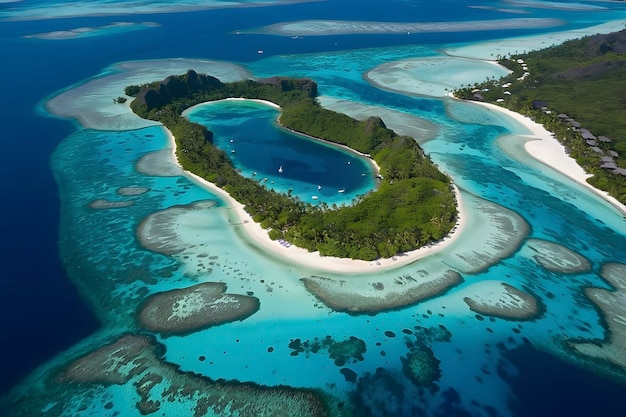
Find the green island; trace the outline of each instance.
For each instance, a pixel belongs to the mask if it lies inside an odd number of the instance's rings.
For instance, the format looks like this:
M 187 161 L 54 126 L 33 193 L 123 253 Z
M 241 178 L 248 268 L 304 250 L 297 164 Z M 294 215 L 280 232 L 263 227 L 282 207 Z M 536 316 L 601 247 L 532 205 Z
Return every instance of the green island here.
M 537 51 L 505 57 L 498 57 L 498 62 L 512 71 L 509 75 L 498 80 L 494 79 L 456 90 L 454 94 L 457 98 L 494 103 L 527 116 L 546 127 L 565 146 L 566 150 L 591 177 L 587 180 L 592 186 L 605 191 L 622 203 L 626 203 L 626 119 L 624 115 L 626 104 L 626 30 L 609 34 L 589 36 Z
M 412 137 L 398 135 L 387 127 L 380 118 L 372 117 L 362 121 L 322 108 L 316 100 L 318 86 L 312 80 L 275 77 L 255 81 L 251 80 L 223 83 L 216 78 L 189 70 L 186 74 L 170 76 L 163 80 L 140 86 L 129 86 L 124 90 L 127 95 L 135 97 L 131 104 L 132 111 L 144 118 L 159 121 L 171 131 L 176 140 L 178 161 L 183 168 L 217 185 L 242 204 L 255 221 L 267 230 L 271 239 L 284 239 L 299 247 L 328 256 L 366 260 L 390 257 L 440 240 L 450 232 L 457 220 L 456 202 L 450 179 L 435 166 Z M 184 110 L 199 103 L 228 98 L 258 99 L 273 102 L 281 107 L 280 124 L 291 130 L 348 147 L 371 157 L 380 167 L 378 190 L 360 197 L 352 204 L 334 208 L 308 204 L 288 194 L 275 192 L 257 181 L 241 176 L 233 166 L 227 154 L 213 145 L 213 133 L 203 126 L 189 121 L 181 115 Z

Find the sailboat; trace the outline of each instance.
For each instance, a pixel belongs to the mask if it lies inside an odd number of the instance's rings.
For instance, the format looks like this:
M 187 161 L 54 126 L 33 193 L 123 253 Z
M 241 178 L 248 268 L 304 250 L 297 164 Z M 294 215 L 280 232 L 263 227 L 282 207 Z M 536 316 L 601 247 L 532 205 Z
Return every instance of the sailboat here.
M 278 170 L 279 173 L 282 173 L 283 171 L 283 166 L 281 165 Z
M 321 190 L 322 186 L 320 185 L 317 186 L 318 191 Z

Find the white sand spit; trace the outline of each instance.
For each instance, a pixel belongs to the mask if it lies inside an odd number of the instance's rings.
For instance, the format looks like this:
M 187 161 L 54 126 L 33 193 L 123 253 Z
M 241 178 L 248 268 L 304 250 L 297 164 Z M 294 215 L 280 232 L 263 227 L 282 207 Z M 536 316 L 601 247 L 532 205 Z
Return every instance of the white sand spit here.
M 506 116 L 514 120 L 525 127 L 529 133 L 521 136 L 531 140 L 525 142 L 524 148 L 535 159 L 563 174 L 592 191 L 610 203 L 621 212 L 626 213 L 626 206 L 607 193 L 597 189 L 585 181 L 591 176 L 586 173 L 582 167 L 571 157 L 567 154 L 563 145 L 553 136 L 552 132 L 545 129 L 542 125 L 523 115 L 490 103 L 470 102 L 473 104 L 479 105 Z

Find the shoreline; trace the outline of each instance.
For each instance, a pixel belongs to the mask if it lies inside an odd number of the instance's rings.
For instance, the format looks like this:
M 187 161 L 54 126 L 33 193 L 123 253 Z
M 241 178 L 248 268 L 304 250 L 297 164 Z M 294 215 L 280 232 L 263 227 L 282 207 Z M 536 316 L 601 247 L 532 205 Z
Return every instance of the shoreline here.
M 587 173 L 575 160 L 566 153 L 565 148 L 554 136 L 554 134 L 546 129 L 542 124 L 536 122 L 529 117 L 497 105 L 492 103 L 478 102 L 463 100 L 466 102 L 475 104 L 499 113 L 514 120 L 526 128 L 531 133 L 525 134 L 517 134 L 515 135 L 529 139 L 524 143 L 524 149 L 532 158 L 549 167 L 559 172 L 579 184 L 583 186 L 605 200 L 622 213 L 626 215 L 626 206 L 607 193 L 594 187 L 585 180 L 593 175 Z
M 269 238 L 268 231 L 264 229 L 245 211 L 244 206 L 233 198 L 225 191 L 214 184 L 189 171 L 182 169 L 176 155 L 176 141 L 170 130 L 162 126 L 169 140 L 172 160 L 183 170 L 183 174 L 199 186 L 206 189 L 215 194 L 224 201 L 226 209 L 231 210 L 234 217 L 229 216 L 234 222 L 229 220 L 231 225 L 238 225 L 250 239 L 249 243 L 258 247 L 267 253 L 283 261 L 292 262 L 302 267 L 317 271 L 340 273 L 365 273 L 385 271 L 405 266 L 442 250 L 454 242 L 466 227 L 468 218 L 459 189 L 451 182 L 457 205 L 457 222 L 448 235 L 440 240 L 412 251 L 397 255 L 391 258 L 382 258 L 371 261 L 357 260 L 345 258 L 322 256 L 317 252 L 310 252 L 305 249 L 294 246 L 283 246 L 278 240 L 274 241 Z M 254 100 L 268 104 L 280 108 L 274 103 L 258 100 Z M 323 141 L 336 146 L 342 146 L 327 141 Z M 229 100 L 247 100 L 235 98 Z M 316 140 L 321 139 L 310 137 Z M 354 152 L 358 152 L 348 148 Z
M 279 127 L 293 134 L 300 135 L 312 140 L 318 141 L 325 144 L 335 147 L 337 147 L 347 152 L 366 158 L 375 171 L 375 175 L 377 178 L 380 174 L 380 168 L 374 159 L 368 154 L 363 153 L 344 145 L 333 142 L 320 138 L 296 131 L 285 126 L 280 123 L 280 114 L 276 120 L 279 126 Z M 250 101 L 270 106 L 278 110 L 282 110 L 282 108 L 277 104 L 267 100 L 257 99 L 235 98 L 225 98 L 227 99 L 216 100 L 208 102 L 199 103 L 183 111 L 182 115 L 192 110 L 197 107 L 210 103 L 216 103 L 222 101 Z

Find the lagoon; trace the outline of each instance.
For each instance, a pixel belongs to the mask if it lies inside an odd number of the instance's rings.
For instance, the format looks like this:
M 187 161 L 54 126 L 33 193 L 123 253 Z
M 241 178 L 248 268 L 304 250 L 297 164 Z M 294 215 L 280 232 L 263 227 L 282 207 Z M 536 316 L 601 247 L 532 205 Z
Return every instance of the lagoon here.
M 214 144 L 227 153 L 234 165 L 244 177 L 257 179 L 270 189 L 280 192 L 287 193 L 291 190 L 292 195 L 307 203 L 334 205 L 350 204 L 354 199 L 375 189 L 376 184 L 375 177 L 377 173 L 371 160 L 352 151 L 298 134 L 290 132 L 279 125 L 277 121 L 280 111 L 270 105 L 251 100 L 224 100 L 194 106 L 183 113 L 189 120 L 201 124 L 214 133 Z
M 226 2 L 209 2 L 213 10 L 184 13 L 174 1 L 147 19 L 139 13 L 152 12 L 131 1 L 90 2 L 89 7 L 51 1 L 6 3 L 0 11 L 0 38 L 6 58 L 0 71 L 7 81 L 5 87 L 12 104 L 4 109 L 2 168 L 3 266 L 0 294 L 5 322 L 0 358 L 3 371 L 0 415 L 141 416 L 138 406 L 161 408 L 150 415 L 190 415 L 207 403 L 194 401 L 216 387 L 210 382 L 225 379 L 245 405 L 261 403 L 255 384 L 291 387 L 277 393 L 304 399 L 311 388 L 328 395 L 359 416 L 431 415 L 524 417 L 626 415 L 626 399 L 621 368 L 571 350 L 571 344 L 600 346 L 609 341 L 606 317 L 593 300 L 614 289 L 603 276 L 604 267 L 626 259 L 626 225 L 622 214 L 580 185 L 552 169 L 529 160 L 521 145 L 529 131 L 480 108 L 370 85 L 362 75 L 383 64 L 447 53 L 457 56 L 498 53 L 556 41 L 559 30 L 577 30 L 626 17 L 623 2 L 499 2 L 479 0 L 470 7 L 462 0 L 444 2 L 332 0 L 318 2 L 239 1 L 234 9 Z M 318 84 L 325 104 L 339 111 L 381 115 L 390 128 L 397 124 L 416 137 L 433 160 L 453 178 L 468 202 L 468 232 L 444 250 L 418 262 L 380 271 L 374 262 L 367 270 L 346 274 L 295 264 L 252 245 L 239 224 L 229 223 L 231 211 L 220 196 L 204 189 L 174 170 L 164 129 L 130 118 L 124 107 L 113 103 L 126 85 L 149 82 L 192 67 L 224 79 L 280 75 L 313 78 Z M 250 317 L 181 336 L 162 337 L 139 331 L 136 319 L 140 304 L 152 295 L 204 283 L 217 282 L 227 285 L 227 293 L 258 298 L 260 309 Z M 306 35 L 298 38 L 239 34 L 235 31 L 303 20 L 381 22 L 450 22 L 472 23 L 522 15 L 562 21 L 562 26 L 463 32 Z M 427 276 L 451 269 L 463 279 L 438 296 L 368 314 L 351 314 L 333 309 L 306 288 L 301 278 L 339 289 L 342 302 L 388 297 Z M 125 342 L 130 356 L 113 356 L 113 360 L 151 364 L 129 376 L 115 373 L 115 381 L 69 382 L 58 377 L 89 359 L 109 369 L 102 353 L 110 352 Z M 502 282 L 538 301 L 540 316 L 516 320 L 494 314 L 484 303 L 507 297 Z M 182 252 L 167 256 L 140 245 L 137 228 L 146 219 L 163 219 L 160 235 Z M 156 23 L 133 31 L 93 30 L 93 36 L 51 40 L 26 36 L 87 28 L 107 28 L 116 21 L 132 21 L 131 16 Z M 553 264 L 563 257 L 586 260 L 591 267 L 555 270 Z M 337 365 L 337 350 L 350 348 L 343 365 Z M 465 299 L 480 300 L 481 313 L 473 312 Z M 271 175 L 282 162 L 269 159 L 266 168 Z M 261 128 L 274 131 L 269 113 Z M 423 377 L 408 371 L 424 364 Z M 101 200 L 120 204 L 91 205 Z M 359 354 L 360 340 L 368 350 Z

